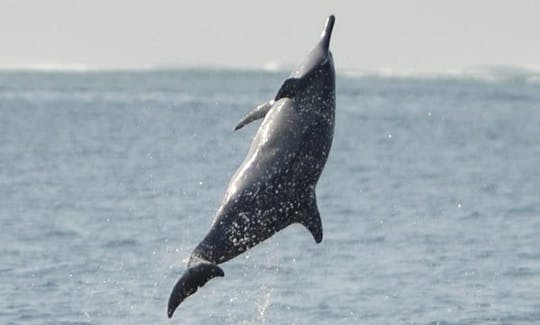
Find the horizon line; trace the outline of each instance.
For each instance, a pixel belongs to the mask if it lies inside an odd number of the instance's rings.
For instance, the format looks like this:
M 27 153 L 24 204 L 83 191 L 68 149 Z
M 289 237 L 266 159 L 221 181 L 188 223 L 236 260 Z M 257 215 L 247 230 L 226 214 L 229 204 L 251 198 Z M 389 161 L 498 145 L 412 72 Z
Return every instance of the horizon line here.
M 336 69 L 337 74 L 346 77 L 404 78 L 433 79 L 466 79 L 490 81 L 524 80 L 535 84 L 540 82 L 540 67 L 536 66 L 511 65 L 507 64 L 491 64 L 471 66 L 459 69 L 442 69 L 438 70 L 416 69 L 403 69 L 381 68 L 375 69 L 356 67 L 345 67 Z M 194 65 L 178 64 L 162 64 L 151 66 L 127 67 L 94 67 L 78 64 L 45 64 L 22 66 L 0 67 L 0 73 L 71 73 L 75 74 L 96 73 L 135 73 L 177 71 L 220 71 L 225 72 L 230 71 L 276 73 L 289 73 L 295 66 L 290 64 L 272 64 L 260 66 L 244 66 L 201 64 Z

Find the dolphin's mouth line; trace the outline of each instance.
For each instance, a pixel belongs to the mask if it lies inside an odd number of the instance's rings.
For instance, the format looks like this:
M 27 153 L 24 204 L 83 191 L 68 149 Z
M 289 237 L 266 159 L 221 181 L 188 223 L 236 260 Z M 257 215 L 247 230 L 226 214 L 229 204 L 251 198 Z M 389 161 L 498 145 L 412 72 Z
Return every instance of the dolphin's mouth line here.
M 329 57 L 327 54 L 324 59 L 320 64 L 320 65 L 324 65 L 324 64 L 328 63 L 329 59 Z

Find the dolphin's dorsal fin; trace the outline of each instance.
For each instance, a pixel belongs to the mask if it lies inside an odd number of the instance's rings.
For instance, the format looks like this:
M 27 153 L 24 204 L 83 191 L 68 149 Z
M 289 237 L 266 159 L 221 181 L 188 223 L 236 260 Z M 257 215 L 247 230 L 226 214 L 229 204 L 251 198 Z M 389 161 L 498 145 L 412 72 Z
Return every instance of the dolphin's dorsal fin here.
M 259 119 L 264 118 L 274 103 L 274 99 L 264 103 L 257 106 L 254 110 L 249 113 L 236 125 L 234 129 L 235 131 L 252 122 Z
M 275 101 L 285 97 L 290 98 L 294 98 L 300 85 L 301 81 L 301 79 L 297 78 L 290 78 L 286 80 L 285 80 L 275 97 L 274 100 Z
M 298 222 L 306 227 L 311 233 L 316 243 L 321 243 L 323 236 L 323 232 L 321 219 L 320 214 L 317 207 L 316 198 L 314 190 L 311 190 L 310 196 L 308 195 L 306 204 L 304 205 L 302 209 L 298 212 L 299 216 Z

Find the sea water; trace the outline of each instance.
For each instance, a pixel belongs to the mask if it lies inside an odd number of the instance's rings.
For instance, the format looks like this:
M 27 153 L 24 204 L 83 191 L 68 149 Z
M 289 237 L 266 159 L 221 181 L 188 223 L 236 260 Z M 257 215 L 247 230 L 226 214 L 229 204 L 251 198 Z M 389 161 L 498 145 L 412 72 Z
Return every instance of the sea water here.
M 166 315 L 167 300 L 174 284 L 185 269 L 190 252 L 208 230 L 230 178 L 243 159 L 260 122 L 254 122 L 240 131 L 231 131 L 238 121 L 255 106 L 273 97 L 287 73 L 225 70 L 74 72 L 0 72 L 0 324 L 456 324 L 540 324 L 540 84 L 537 79 L 520 76 L 481 78 L 457 76 L 337 76 L 336 133 L 329 160 L 316 190 L 324 229 L 324 240 L 318 245 L 301 225 L 293 225 L 240 256 L 222 265 L 226 277 L 214 279 L 179 306 L 171 322 Z

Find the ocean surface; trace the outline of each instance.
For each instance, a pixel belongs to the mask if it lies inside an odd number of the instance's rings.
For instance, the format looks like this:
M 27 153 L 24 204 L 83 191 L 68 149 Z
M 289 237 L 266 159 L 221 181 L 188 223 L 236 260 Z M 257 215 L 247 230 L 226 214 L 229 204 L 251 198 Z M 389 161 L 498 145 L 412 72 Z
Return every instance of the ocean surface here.
M 256 105 L 271 98 L 289 73 L 225 70 L 110 72 L 0 72 L 0 324 L 540 324 L 540 78 L 518 75 L 488 76 L 482 75 L 404 76 L 339 74 L 337 81 L 336 131 L 330 157 L 316 190 L 324 228 L 324 241 L 316 245 L 306 228 L 294 224 L 239 257 L 222 265 L 226 277 L 212 280 L 182 304 L 171 321 L 165 314 L 170 290 L 185 269 L 190 252 L 208 230 L 232 174 L 243 160 L 259 122 L 233 133 L 234 125 Z

